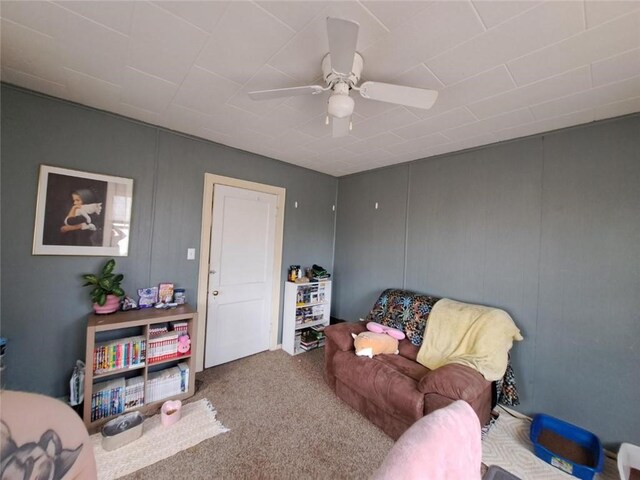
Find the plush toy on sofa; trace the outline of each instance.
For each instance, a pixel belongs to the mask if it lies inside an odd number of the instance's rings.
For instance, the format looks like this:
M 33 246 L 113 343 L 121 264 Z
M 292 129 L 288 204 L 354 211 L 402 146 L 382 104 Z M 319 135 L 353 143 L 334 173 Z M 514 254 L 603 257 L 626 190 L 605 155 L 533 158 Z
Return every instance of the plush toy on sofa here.
M 388 335 L 398 340 L 401 340 L 405 338 L 405 334 L 400 330 L 386 326 L 380 324 L 375 322 L 367 322 L 366 328 L 370 331 L 376 333 L 383 333 Z
M 374 355 L 383 354 L 398 354 L 398 340 L 385 333 L 376 333 L 369 331 L 363 332 L 358 335 L 352 334 L 354 341 L 355 352 L 357 356 L 367 356 L 371 359 Z

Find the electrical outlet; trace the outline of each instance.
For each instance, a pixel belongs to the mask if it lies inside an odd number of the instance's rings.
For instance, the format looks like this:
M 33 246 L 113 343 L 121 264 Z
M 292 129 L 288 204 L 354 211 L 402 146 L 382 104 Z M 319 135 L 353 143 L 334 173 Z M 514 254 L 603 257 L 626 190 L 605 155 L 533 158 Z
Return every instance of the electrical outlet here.
M 187 259 L 190 260 L 194 260 L 195 258 L 195 248 L 188 248 L 187 251 Z

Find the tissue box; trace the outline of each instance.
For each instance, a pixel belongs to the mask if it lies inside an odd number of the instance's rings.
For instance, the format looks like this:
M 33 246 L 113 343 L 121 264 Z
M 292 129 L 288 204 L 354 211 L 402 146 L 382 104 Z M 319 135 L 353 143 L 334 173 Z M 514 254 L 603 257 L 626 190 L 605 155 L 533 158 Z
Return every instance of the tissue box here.
M 102 448 L 107 451 L 111 451 L 121 447 L 137 439 L 142 435 L 143 429 L 143 416 L 138 412 L 132 412 L 120 416 L 106 423 L 101 430 L 102 436 Z
M 530 438 L 534 446 L 535 455 L 555 467 L 571 475 L 584 480 L 592 480 L 595 474 L 603 470 L 604 460 L 604 452 L 599 439 L 596 435 L 581 428 L 553 417 L 543 414 L 534 415 L 530 430 Z

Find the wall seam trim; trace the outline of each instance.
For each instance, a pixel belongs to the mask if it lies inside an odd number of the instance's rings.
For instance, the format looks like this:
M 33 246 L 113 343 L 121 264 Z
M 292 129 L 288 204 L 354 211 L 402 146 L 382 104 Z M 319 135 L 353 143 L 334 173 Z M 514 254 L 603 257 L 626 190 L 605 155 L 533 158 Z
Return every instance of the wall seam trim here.
M 411 168 L 412 164 L 407 164 L 407 183 L 405 207 L 405 224 L 404 247 L 404 258 L 403 275 L 402 288 L 405 289 L 407 288 L 407 275 L 408 253 L 408 245 L 409 223 L 409 208 L 410 188 Z
M 545 150 L 545 135 L 540 136 L 540 154 L 541 158 L 540 181 L 540 200 L 539 229 L 538 255 L 537 276 L 536 308 L 535 321 L 535 332 L 533 335 L 533 371 L 530 380 L 532 388 L 532 398 L 531 405 L 536 406 L 536 373 L 538 352 L 537 345 L 540 311 L 540 282 L 542 263 L 543 222 L 544 194 L 544 174 L 546 161 Z
M 160 130 L 156 128 L 156 136 L 154 158 L 154 174 L 151 207 L 152 211 L 149 238 L 149 257 L 148 280 L 147 284 L 151 286 L 151 280 L 153 264 L 153 246 L 154 232 L 156 220 L 156 210 L 159 173 L 159 142 Z

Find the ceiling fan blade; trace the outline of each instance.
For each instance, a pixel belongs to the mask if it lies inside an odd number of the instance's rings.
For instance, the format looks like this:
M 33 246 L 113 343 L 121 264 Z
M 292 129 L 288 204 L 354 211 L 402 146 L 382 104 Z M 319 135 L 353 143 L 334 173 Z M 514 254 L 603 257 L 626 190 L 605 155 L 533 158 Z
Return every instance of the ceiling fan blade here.
M 327 30 L 331 63 L 331 67 L 333 71 L 339 74 L 347 76 L 351 74 L 357 42 L 359 24 L 352 21 L 331 17 L 327 17 Z
M 347 116 L 342 118 L 332 117 L 332 137 L 335 138 L 347 136 L 349 135 L 350 131 L 351 116 Z
M 266 90 L 247 92 L 249 97 L 254 100 L 266 100 L 284 97 L 311 94 L 313 95 L 321 93 L 328 89 L 317 85 L 311 85 L 309 86 L 305 86 L 286 88 Z
M 417 108 L 428 109 L 432 107 L 438 96 L 437 90 L 432 90 L 403 86 L 371 81 L 367 81 L 362 84 L 359 89 L 361 96 L 365 98 L 375 100 Z

